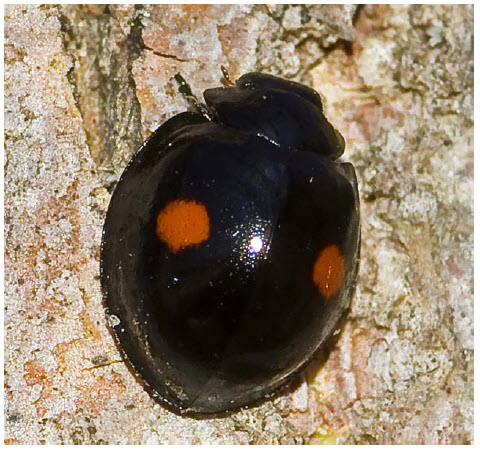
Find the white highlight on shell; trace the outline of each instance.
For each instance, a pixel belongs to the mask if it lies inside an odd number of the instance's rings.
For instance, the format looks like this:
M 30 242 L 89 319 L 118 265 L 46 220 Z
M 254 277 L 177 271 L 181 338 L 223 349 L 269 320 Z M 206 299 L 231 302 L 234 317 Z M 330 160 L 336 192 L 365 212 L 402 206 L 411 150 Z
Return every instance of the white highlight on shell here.
M 259 236 L 255 236 L 251 239 L 249 248 L 251 252 L 258 253 L 262 250 L 263 246 L 263 242 L 261 238 Z

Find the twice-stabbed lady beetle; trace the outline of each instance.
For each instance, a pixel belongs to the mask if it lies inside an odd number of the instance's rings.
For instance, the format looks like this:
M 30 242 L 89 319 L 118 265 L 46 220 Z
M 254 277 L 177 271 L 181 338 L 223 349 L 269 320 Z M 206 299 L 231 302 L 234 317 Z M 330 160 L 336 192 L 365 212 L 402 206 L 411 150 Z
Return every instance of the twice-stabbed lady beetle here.
M 125 359 L 151 394 L 179 413 L 212 414 L 251 404 L 271 393 L 306 364 L 332 333 L 347 308 L 356 273 L 359 243 L 359 211 L 357 185 L 353 166 L 336 160 L 344 151 L 344 140 L 325 118 L 319 94 L 306 86 L 260 73 L 243 75 L 232 87 L 205 90 L 202 112 L 181 112 L 158 128 L 129 163 L 114 192 L 106 218 L 101 253 L 102 284 L 105 306 L 114 335 Z

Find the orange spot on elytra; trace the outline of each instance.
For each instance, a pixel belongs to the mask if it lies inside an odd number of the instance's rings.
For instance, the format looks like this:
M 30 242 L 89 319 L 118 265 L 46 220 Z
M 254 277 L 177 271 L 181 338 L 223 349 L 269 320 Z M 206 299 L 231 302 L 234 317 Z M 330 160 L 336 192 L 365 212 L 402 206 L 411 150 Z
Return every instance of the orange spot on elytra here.
M 156 228 L 156 233 L 158 237 L 166 243 L 173 252 L 177 252 L 187 247 L 199 244 L 207 240 L 210 234 L 210 220 L 206 209 L 204 205 L 192 200 L 176 200 L 167 204 L 159 213 L 157 217 Z
M 344 259 L 337 245 L 331 245 L 324 248 L 319 254 L 315 262 L 313 269 L 313 280 L 322 295 L 328 300 L 340 287 L 344 276 Z

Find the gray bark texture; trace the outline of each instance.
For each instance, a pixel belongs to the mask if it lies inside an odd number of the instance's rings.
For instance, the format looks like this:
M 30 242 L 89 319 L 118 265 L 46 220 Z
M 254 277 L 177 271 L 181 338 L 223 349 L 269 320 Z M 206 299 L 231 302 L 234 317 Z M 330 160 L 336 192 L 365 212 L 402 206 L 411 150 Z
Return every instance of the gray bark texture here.
M 5 10 L 5 442 L 27 444 L 91 443 L 278 444 L 306 443 L 455 444 L 473 443 L 473 6 L 357 6 L 285 5 L 29 6 L 10 5 Z M 303 372 L 284 394 L 223 418 L 204 420 L 178 417 L 154 402 L 124 365 L 108 331 L 102 306 L 99 278 L 99 251 L 103 221 L 113 188 L 132 153 L 159 124 L 188 107 L 173 78 L 180 71 L 199 98 L 204 89 L 221 85 L 221 65 L 225 65 L 233 79 L 255 69 L 305 83 L 322 92 L 327 116 L 347 140 L 345 159 L 356 165 L 361 199 L 362 249 L 359 277 L 350 313 L 338 340 Z

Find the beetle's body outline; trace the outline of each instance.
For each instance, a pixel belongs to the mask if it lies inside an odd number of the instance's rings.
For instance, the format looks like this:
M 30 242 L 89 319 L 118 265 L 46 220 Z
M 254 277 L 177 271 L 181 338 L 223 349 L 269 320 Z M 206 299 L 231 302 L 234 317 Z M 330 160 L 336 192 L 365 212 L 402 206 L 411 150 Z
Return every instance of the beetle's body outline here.
M 251 404 L 271 394 L 303 367 L 332 334 L 347 308 L 356 276 L 360 234 L 358 192 L 353 165 L 336 161 L 345 148 L 343 139 L 324 117 L 320 96 L 308 87 L 265 74 L 251 73 L 239 78 L 235 87 L 206 90 L 204 94 L 209 116 L 191 112 L 180 113 L 160 126 L 133 157 L 119 180 L 109 207 L 102 240 L 101 276 L 106 312 L 120 318 L 120 324 L 110 327 L 123 357 L 143 382 L 149 392 L 178 413 L 204 415 L 215 414 Z M 195 225 L 201 216 L 205 222 L 202 234 Z M 188 228 L 180 220 L 194 225 Z

